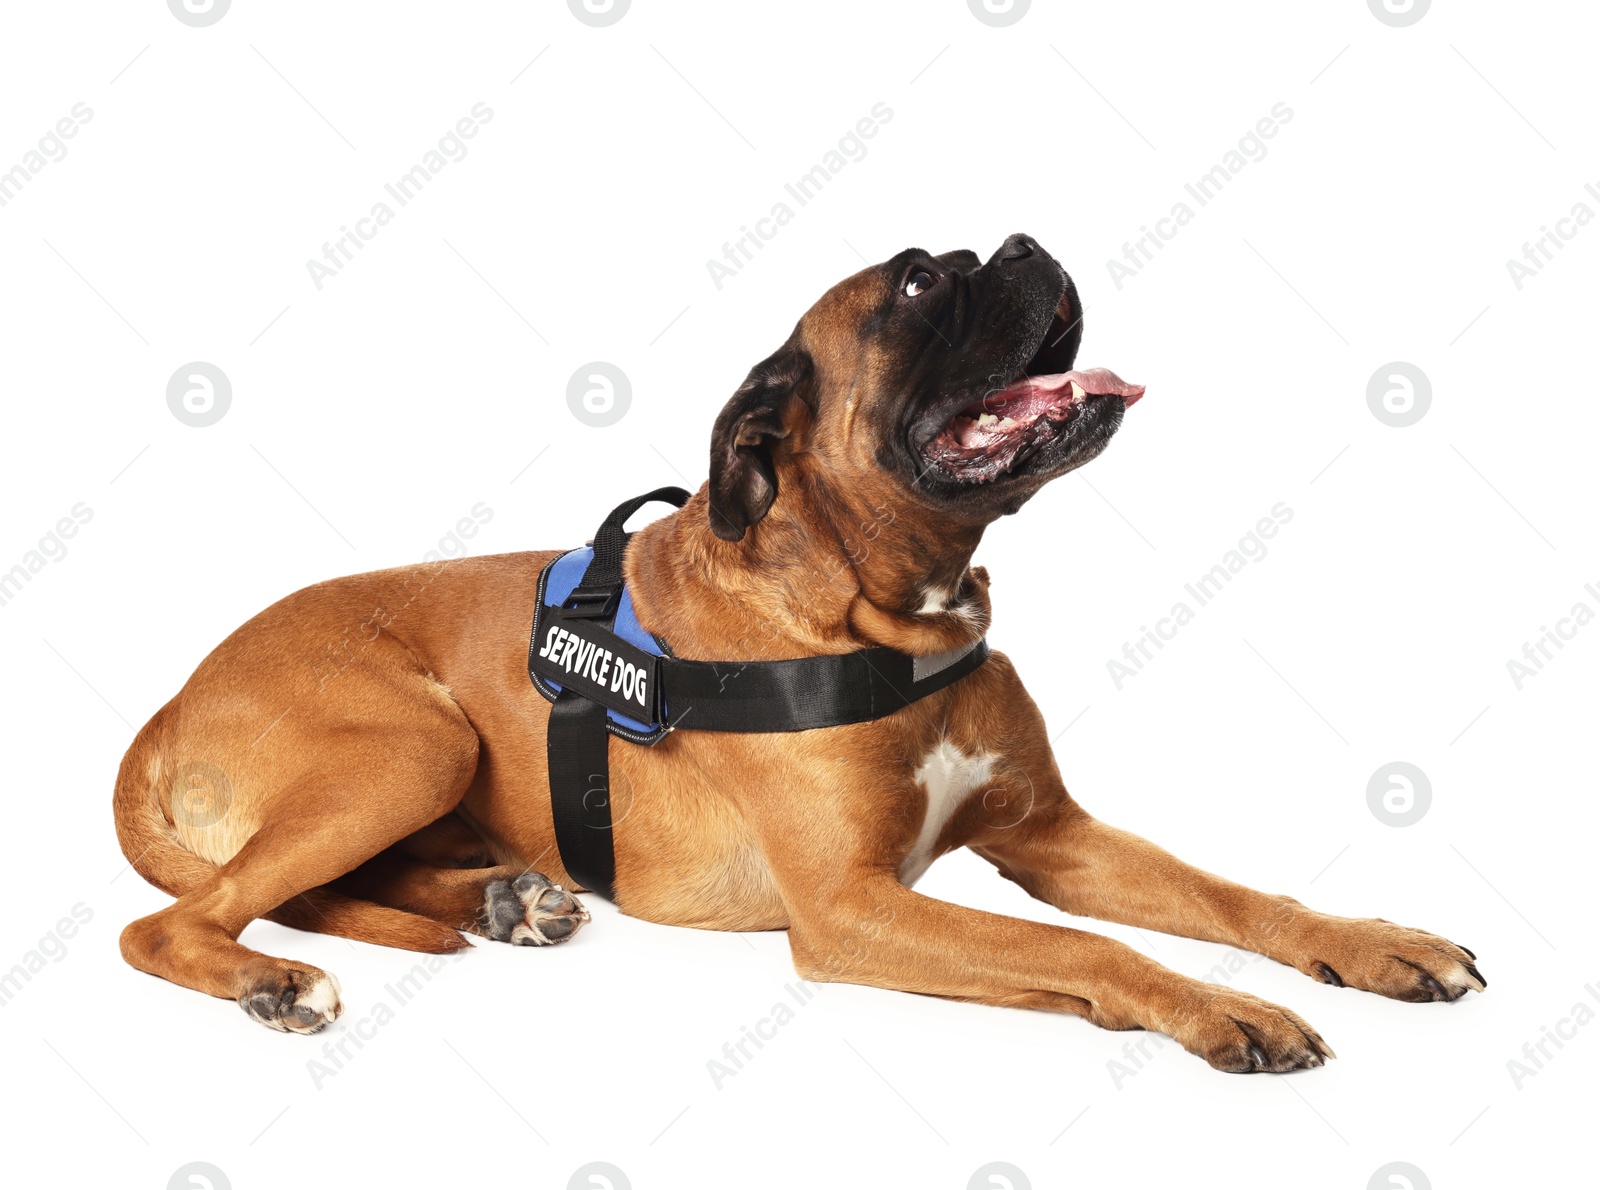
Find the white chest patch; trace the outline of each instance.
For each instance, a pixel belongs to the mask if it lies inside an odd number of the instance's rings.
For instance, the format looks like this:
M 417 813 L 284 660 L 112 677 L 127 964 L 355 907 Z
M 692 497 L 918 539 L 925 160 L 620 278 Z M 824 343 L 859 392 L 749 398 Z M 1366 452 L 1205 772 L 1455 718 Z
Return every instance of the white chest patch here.
M 933 848 L 945 825 L 966 800 L 990 778 L 993 757 L 981 754 L 969 756 L 948 741 L 941 741 L 925 758 L 913 776 L 927 793 L 927 807 L 918 837 L 912 849 L 902 862 L 899 873 L 902 883 L 909 888 L 926 872 L 933 859 Z

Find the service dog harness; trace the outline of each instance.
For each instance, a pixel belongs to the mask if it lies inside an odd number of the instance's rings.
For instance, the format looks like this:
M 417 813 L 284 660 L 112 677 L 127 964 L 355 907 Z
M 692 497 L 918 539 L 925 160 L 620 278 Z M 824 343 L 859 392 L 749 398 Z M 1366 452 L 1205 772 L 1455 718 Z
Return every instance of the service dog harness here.
M 690 496 L 681 488 L 665 487 L 622 503 L 605 519 L 589 546 L 562 554 L 541 571 L 529 658 L 529 674 L 537 690 L 552 703 L 547 734 L 547 755 L 555 836 L 564 867 L 581 886 L 614 900 L 615 862 L 609 787 L 608 734 L 647 747 L 678 730 L 756 733 L 789 732 L 864 722 L 887 716 L 949 685 L 979 667 L 990 655 L 986 640 L 945 653 L 918 657 L 878 646 L 844 654 L 775 661 L 688 661 L 673 656 L 668 645 L 640 626 L 621 572 L 629 536 L 622 526 L 643 504 L 661 500 L 681 508 Z

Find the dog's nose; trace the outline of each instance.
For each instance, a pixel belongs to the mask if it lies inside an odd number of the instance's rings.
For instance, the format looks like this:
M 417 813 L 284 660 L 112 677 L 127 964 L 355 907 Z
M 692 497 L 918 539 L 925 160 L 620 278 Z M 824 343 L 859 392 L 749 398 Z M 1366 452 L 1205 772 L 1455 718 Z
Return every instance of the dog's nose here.
M 1004 241 L 997 255 L 999 261 L 1003 262 L 1024 259 L 1034 254 L 1038 249 L 1037 244 L 1028 235 L 1018 233 L 1010 236 Z

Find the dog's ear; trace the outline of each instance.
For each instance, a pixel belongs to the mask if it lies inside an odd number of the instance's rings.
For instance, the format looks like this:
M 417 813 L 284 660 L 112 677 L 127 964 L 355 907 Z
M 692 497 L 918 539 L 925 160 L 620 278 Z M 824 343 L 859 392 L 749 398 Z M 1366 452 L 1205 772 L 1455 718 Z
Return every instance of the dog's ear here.
M 709 519 L 713 534 L 726 541 L 740 541 L 748 528 L 765 516 L 777 495 L 778 482 L 773 460 L 774 447 L 789 434 L 784 420 L 792 402 L 803 397 L 802 390 L 811 378 L 811 357 L 792 340 L 767 359 L 755 366 L 718 416 L 713 431 L 710 450 Z

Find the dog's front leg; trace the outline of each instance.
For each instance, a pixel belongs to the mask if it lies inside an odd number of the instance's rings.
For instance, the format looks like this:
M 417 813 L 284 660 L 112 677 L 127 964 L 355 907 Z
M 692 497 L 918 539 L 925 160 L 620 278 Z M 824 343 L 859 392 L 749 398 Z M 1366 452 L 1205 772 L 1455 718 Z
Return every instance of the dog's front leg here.
M 1328 984 L 1356 987 L 1406 1001 L 1452 1000 L 1486 985 L 1471 952 L 1440 937 L 1378 919 L 1352 919 L 1316 912 L 1287 896 L 1264 894 L 1190 866 L 1144 839 L 1101 823 L 1079 808 L 1060 790 L 1058 796 L 1040 799 L 1045 808 L 1008 830 L 992 830 L 973 843 L 974 849 L 1035 896 L 1071 913 L 1226 944 L 1263 954 Z M 1053 773 L 1033 779 L 1046 785 L 1058 780 Z
M 832 873 L 824 897 L 787 896 L 793 911 L 789 937 L 797 969 L 805 979 L 854 983 L 999 1005 L 1072 1012 L 1108 1029 L 1149 1029 L 1166 1033 L 1218 1069 L 1235 1072 L 1282 1071 L 1320 1065 L 1333 1053 L 1311 1026 L 1292 1012 L 1249 995 L 1182 976 L 1114 940 L 1086 932 L 1000 916 L 933 900 L 904 888 L 890 871 Z

